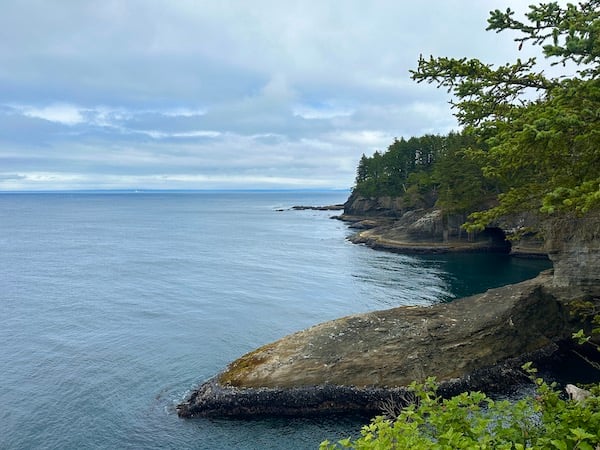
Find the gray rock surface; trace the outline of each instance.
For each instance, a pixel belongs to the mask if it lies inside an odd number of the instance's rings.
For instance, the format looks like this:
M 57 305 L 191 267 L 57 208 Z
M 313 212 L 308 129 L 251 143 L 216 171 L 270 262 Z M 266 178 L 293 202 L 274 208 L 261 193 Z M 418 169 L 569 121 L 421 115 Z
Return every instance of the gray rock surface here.
M 535 279 L 489 291 L 483 294 L 429 307 L 402 307 L 345 317 L 317 325 L 260 348 L 232 363 L 217 379 L 224 385 L 251 387 L 287 387 L 326 384 L 361 386 L 403 386 L 432 374 L 442 380 L 459 377 L 480 367 L 492 365 L 509 357 L 531 352 L 550 345 L 555 338 L 563 336 L 565 324 L 560 304 L 543 287 L 552 278 L 546 273 Z
M 398 395 L 413 381 L 435 376 L 450 394 L 462 389 L 482 389 L 513 381 L 519 377 L 518 367 L 527 360 L 550 355 L 557 347 L 557 342 L 569 337 L 579 324 L 572 322 L 566 307 L 545 287 L 551 285 L 552 275 L 549 271 L 532 280 L 492 290 L 480 295 L 430 307 L 403 307 L 350 316 L 317 325 L 250 352 L 229 365 L 225 371 L 199 388 L 179 408 L 181 416 L 208 415 L 253 415 L 270 414 L 303 415 L 314 413 L 349 411 L 370 411 L 387 396 Z
M 353 242 L 367 245 L 375 249 L 407 253 L 433 253 L 456 252 L 510 252 L 516 256 L 540 258 L 548 258 L 543 239 L 534 232 L 522 230 L 532 228 L 537 229 L 541 228 L 539 217 L 532 213 L 522 213 L 509 217 L 505 217 L 482 232 L 469 234 L 461 228 L 468 216 L 460 214 L 444 215 L 442 211 L 430 205 L 420 209 L 408 208 L 401 198 L 385 197 L 367 198 L 352 194 L 344 206 L 344 213 L 336 218 L 349 222 L 351 227 L 361 230 L 349 238 Z M 519 233 L 519 238 L 509 243 L 505 238 L 514 234 Z
M 598 293 L 600 289 L 600 214 L 591 214 L 584 218 L 564 218 L 551 221 L 547 224 L 546 237 L 546 246 L 554 266 L 553 285 L 558 288 L 577 288 L 590 293 Z

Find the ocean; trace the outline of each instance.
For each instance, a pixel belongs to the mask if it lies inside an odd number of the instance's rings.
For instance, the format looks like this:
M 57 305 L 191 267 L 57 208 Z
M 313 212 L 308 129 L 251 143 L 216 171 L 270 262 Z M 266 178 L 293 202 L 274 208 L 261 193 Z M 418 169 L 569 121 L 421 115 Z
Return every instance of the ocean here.
M 361 424 L 358 418 L 229 420 L 204 419 L 184 420 L 177 417 L 175 406 L 193 388 L 222 370 L 228 363 L 252 349 L 309 326 L 341 316 L 402 305 L 429 305 L 535 276 L 549 265 L 547 261 L 517 259 L 499 255 L 460 255 L 417 257 L 375 251 L 346 241 L 350 231 L 344 223 L 330 218 L 334 211 L 291 210 L 292 205 L 324 205 L 344 202 L 348 191 L 251 191 L 243 192 L 109 192 L 1 193 L 0 200 L 0 447 L 4 449 L 155 449 L 315 449 L 323 439 L 335 440 L 357 434 Z

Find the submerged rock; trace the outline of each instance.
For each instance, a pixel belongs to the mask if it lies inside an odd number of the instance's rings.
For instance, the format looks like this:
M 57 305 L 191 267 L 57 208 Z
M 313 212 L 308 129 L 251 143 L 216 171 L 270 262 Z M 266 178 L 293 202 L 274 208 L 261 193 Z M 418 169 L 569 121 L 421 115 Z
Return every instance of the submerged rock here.
M 403 307 L 350 316 L 317 325 L 250 352 L 232 363 L 225 371 L 196 390 L 178 407 L 181 417 L 210 416 L 301 415 L 360 411 L 368 414 L 380 410 L 381 402 L 392 397 L 402 398 L 405 387 L 413 381 L 435 376 L 441 384 L 442 392 L 451 395 L 470 388 L 491 391 L 505 390 L 523 377 L 518 367 L 524 362 L 548 357 L 558 348 L 557 343 L 566 338 L 579 326 L 568 314 L 568 305 L 556 298 L 549 288 L 553 274 L 546 272 L 534 279 L 452 302 L 428 307 Z

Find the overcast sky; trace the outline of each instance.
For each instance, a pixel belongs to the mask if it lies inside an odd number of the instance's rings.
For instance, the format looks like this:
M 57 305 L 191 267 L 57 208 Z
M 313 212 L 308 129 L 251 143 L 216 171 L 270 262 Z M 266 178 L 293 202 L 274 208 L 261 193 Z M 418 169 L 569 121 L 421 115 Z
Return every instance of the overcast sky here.
M 456 128 L 445 91 L 411 81 L 409 71 L 415 68 L 419 55 L 474 57 L 493 63 L 513 61 L 518 52 L 511 36 L 484 31 L 489 10 L 510 7 L 523 12 L 527 3 L 520 0 L 427 0 L 413 1 L 383 0 L 233 0 L 229 1 L 181 0 L 2 0 L 0 17 L 0 190 L 93 189 L 349 188 L 353 184 L 357 162 L 362 154 L 386 149 L 395 137 L 447 132 Z

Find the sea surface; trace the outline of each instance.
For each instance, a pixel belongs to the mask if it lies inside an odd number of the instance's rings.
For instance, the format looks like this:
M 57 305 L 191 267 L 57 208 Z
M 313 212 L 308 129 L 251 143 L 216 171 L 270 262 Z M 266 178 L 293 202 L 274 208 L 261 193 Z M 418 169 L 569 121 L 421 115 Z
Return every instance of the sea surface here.
M 188 192 L 2 193 L 0 199 L 0 449 L 95 449 L 293 449 L 316 448 L 323 439 L 335 440 L 356 434 L 361 424 L 356 418 L 243 420 L 179 419 L 174 408 L 191 389 L 219 372 L 231 361 L 254 348 L 317 323 L 346 315 L 402 305 L 428 305 L 534 276 L 549 263 L 494 255 L 435 256 L 423 258 L 375 251 L 346 241 L 350 231 L 344 223 L 329 218 L 334 212 L 289 210 L 292 205 L 324 205 L 344 202 L 346 191 L 301 192 Z

